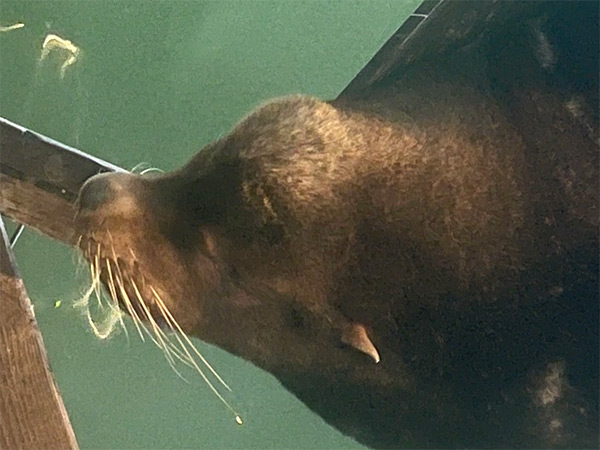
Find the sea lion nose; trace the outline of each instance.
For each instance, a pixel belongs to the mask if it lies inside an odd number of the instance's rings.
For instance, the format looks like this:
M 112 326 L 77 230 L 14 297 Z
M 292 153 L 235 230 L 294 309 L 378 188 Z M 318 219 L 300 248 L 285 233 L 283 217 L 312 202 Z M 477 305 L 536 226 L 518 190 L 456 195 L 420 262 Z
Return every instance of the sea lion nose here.
M 99 174 L 88 179 L 81 188 L 79 194 L 78 203 L 80 211 L 92 211 L 109 202 L 115 197 L 116 190 L 112 178 L 115 174 Z

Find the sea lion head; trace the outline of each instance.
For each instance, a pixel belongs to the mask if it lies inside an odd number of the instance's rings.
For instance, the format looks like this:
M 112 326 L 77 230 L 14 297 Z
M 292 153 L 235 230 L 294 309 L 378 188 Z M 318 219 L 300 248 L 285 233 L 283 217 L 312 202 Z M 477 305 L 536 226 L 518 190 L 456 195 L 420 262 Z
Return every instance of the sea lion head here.
M 326 210 L 332 189 L 327 180 L 336 166 L 336 153 L 321 152 L 322 147 L 335 140 L 337 150 L 342 150 L 347 136 L 337 110 L 326 103 L 309 97 L 295 96 L 272 101 L 260 107 L 243 120 L 226 136 L 207 145 L 183 167 L 170 173 L 148 176 L 129 173 L 105 173 L 90 178 L 80 190 L 77 206 L 76 226 L 80 247 L 92 268 L 92 275 L 104 284 L 113 300 L 137 322 L 149 322 L 152 328 L 164 327 L 199 337 L 239 353 L 235 340 L 251 340 L 264 331 L 263 323 L 275 330 L 289 330 L 288 322 L 307 325 L 304 313 L 327 308 L 318 304 L 325 280 L 317 278 L 306 283 L 316 304 L 285 306 L 281 299 L 292 297 L 300 290 L 295 284 L 298 271 L 290 246 L 300 244 L 297 237 L 306 224 L 301 221 L 321 212 L 314 207 L 319 201 Z M 256 306 L 261 306 L 260 318 L 247 319 L 246 313 L 251 309 L 258 315 Z M 256 353 L 273 351 L 262 342 L 256 344 Z M 232 338 L 227 323 L 236 323 L 238 338 Z M 321 326 L 332 317 L 323 316 Z M 277 345 L 276 340 L 269 337 L 270 345 Z

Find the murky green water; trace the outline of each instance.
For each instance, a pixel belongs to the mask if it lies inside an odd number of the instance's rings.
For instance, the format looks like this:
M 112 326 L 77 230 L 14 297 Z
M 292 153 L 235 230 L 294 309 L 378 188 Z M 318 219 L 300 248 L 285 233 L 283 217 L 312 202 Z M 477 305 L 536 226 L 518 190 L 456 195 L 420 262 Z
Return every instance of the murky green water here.
M 0 32 L 0 115 L 128 169 L 143 161 L 166 170 L 178 166 L 209 141 L 226 132 L 246 112 L 270 96 L 299 92 L 330 98 L 336 96 L 421 1 L 174 1 L 87 0 L 73 1 L 0 1 L 0 27 L 23 23 L 23 27 Z M 246 362 L 210 346 L 199 344 L 207 357 L 235 390 L 231 400 L 245 417 L 241 427 L 195 374 L 182 369 L 190 383 L 178 379 L 154 344 L 141 342 L 133 330 L 128 341 L 123 333 L 101 342 L 90 333 L 81 314 L 70 305 L 83 291 L 83 277 L 75 275 L 76 256 L 70 249 L 28 230 L 16 246 L 17 258 L 41 327 L 53 369 L 81 448 L 359 448 L 359 444 L 335 431 L 280 386 L 277 380 Z M 41 49 L 48 34 L 56 34 L 47 41 L 43 58 Z

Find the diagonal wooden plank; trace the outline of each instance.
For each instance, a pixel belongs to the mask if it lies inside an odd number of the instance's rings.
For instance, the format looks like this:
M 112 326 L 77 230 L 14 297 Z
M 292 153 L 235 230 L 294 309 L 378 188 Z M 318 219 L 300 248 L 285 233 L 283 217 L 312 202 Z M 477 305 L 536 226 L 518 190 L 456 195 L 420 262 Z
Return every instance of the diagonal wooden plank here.
M 78 447 L 67 413 L 50 370 L 43 340 L 33 313 L 32 305 L 17 269 L 15 259 L 9 245 L 4 225 L 0 218 L 0 309 L 2 316 L 0 323 L 0 448 L 13 450 L 22 449 L 73 449 Z
M 0 117 L 0 212 L 20 223 L 30 226 L 55 239 L 69 244 L 73 243 L 72 219 L 74 214 L 73 205 L 80 187 L 90 176 L 102 172 L 123 170 L 118 167 L 24 128 Z

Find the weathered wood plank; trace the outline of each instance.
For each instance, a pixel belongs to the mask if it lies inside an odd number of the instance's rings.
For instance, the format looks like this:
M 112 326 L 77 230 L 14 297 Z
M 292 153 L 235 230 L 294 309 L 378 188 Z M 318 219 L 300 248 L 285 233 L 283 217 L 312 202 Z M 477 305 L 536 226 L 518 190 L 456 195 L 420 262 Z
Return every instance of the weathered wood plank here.
M 56 449 L 77 448 L 77 443 L 61 398 L 50 371 L 43 341 L 32 311 L 32 306 L 16 267 L 3 224 L 0 219 L 2 237 L 0 245 L 0 309 L 2 316 L 0 323 L 0 449 Z M 100 172 L 122 170 L 117 167 L 0 118 L 0 212 L 16 221 L 32 227 L 53 238 L 68 244 L 74 244 L 73 221 L 74 212 L 73 205 L 80 187 L 91 176 Z
M 0 323 L 0 448 L 13 450 L 22 449 L 72 449 L 79 448 L 65 408 L 50 370 L 43 340 L 34 316 L 31 302 L 27 295 L 22 279 L 18 273 L 15 260 L 9 245 L 7 235 L 1 218 L 0 221 L 0 309 L 2 316 Z
M 74 241 L 72 222 L 74 212 L 73 205 L 80 187 L 92 175 L 107 171 L 122 171 L 119 167 L 113 165 L 19 126 L 0 117 L 0 212 L 16 221 L 32 227 L 53 238 L 69 244 Z
M 0 173 L 0 211 L 5 215 L 18 222 L 34 228 L 52 238 L 68 244 L 74 244 L 74 236 L 72 224 L 74 212 L 73 203 L 64 199 L 59 196 L 39 188 L 32 183 L 13 178 Z

